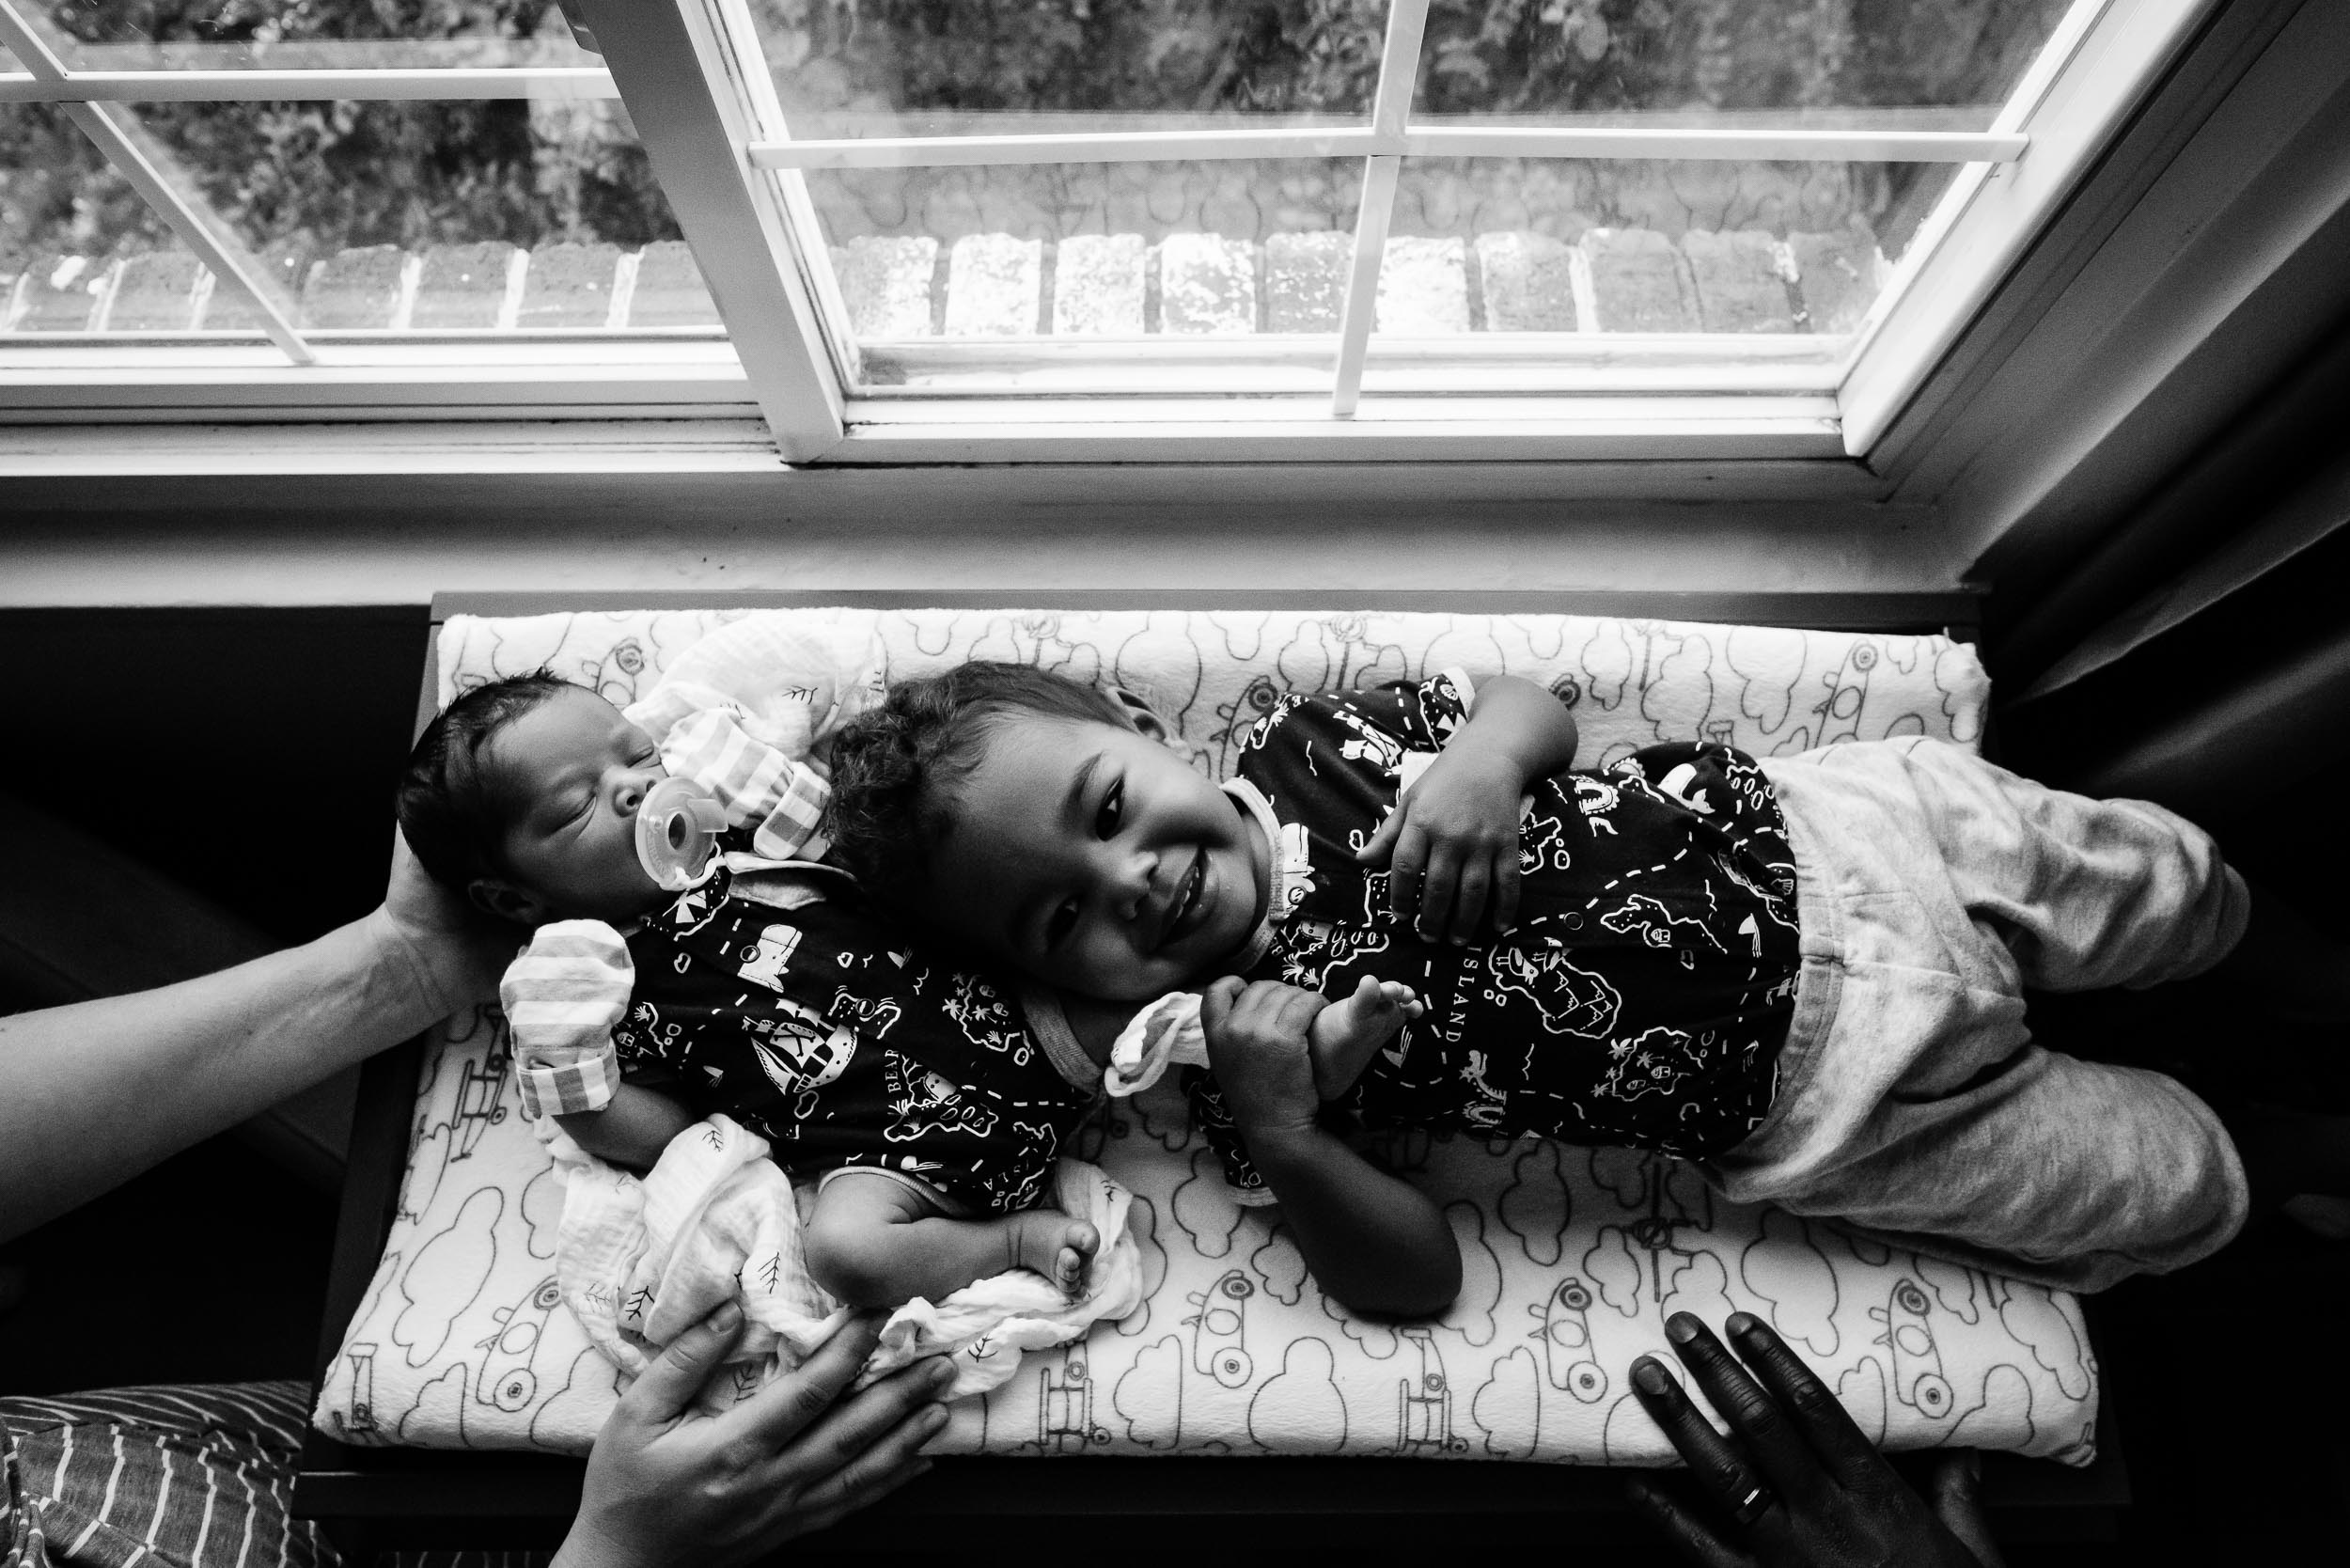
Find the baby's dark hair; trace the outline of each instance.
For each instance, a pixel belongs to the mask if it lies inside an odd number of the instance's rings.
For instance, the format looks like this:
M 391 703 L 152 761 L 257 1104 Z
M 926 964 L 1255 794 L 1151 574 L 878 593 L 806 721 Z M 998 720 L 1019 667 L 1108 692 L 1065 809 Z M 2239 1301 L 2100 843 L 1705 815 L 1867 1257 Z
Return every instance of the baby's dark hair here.
M 573 684 L 544 669 L 484 683 L 462 694 L 431 719 L 415 744 L 396 792 L 395 809 L 401 831 L 421 867 L 435 882 L 462 893 L 477 878 L 502 878 L 509 873 L 499 845 L 526 803 L 513 798 L 478 761 L 482 746 L 515 721 Z
M 955 790 L 979 764 L 989 731 L 1005 717 L 1025 713 L 1081 722 L 1129 723 L 1118 699 L 1095 686 L 1026 664 L 974 660 L 936 675 L 892 682 L 882 704 L 846 724 L 833 743 L 830 831 L 834 859 L 857 875 L 871 894 L 902 912 L 915 912 L 930 876 L 932 856 L 954 826 Z

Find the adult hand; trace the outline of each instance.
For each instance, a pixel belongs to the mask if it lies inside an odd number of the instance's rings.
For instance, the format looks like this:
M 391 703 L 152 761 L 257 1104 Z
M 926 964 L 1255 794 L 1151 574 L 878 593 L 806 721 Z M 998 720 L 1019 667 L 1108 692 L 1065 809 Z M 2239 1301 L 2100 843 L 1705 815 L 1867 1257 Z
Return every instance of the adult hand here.
M 1702 1323 L 1688 1313 L 1674 1313 L 1666 1325 L 1676 1353 L 1731 1431 L 1718 1434 L 1654 1357 L 1641 1356 L 1631 1368 L 1634 1393 L 1685 1461 L 1704 1506 L 1697 1507 L 1646 1477 L 1631 1482 L 1632 1499 L 1692 1561 L 1712 1568 L 2001 1568 L 1975 1503 L 1972 1455 L 1951 1455 L 1936 1478 L 1933 1508 L 1896 1473 L 1830 1393 L 1773 1331 L 1748 1313 L 1732 1314 L 1725 1325 L 1744 1368 Z
M 1465 944 L 1487 931 L 1498 937 L 1514 921 L 1519 895 L 1520 819 L 1526 777 L 1513 758 L 1457 737 L 1409 789 L 1356 856 L 1364 864 L 1389 864 L 1388 906 L 1391 914 L 1411 922 L 1422 939 Z
M 373 917 L 384 935 L 404 952 L 414 970 L 414 982 L 431 996 L 443 1015 L 496 996 L 499 977 L 526 936 L 522 931 L 474 907 L 464 897 L 433 882 L 415 858 L 403 837 L 395 829 L 394 857 L 384 900 Z
M 878 1340 L 878 1319 L 860 1319 L 845 1327 L 798 1368 L 717 1417 L 697 1411 L 696 1396 L 720 1370 L 744 1329 L 740 1309 L 729 1302 L 671 1343 L 627 1390 L 597 1439 L 588 1466 L 580 1509 L 556 1560 L 556 1568 L 657 1568 L 666 1564 L 724 1565 L 752 1560 L 792 1537 L 824 1528 L 930 1467 L 916 1450 L 946 1423 L 946 1411 L 935 1402 L 953 1377 L 944 1358 L 925 1358 L 846 1399 L 840 1398 Z
M 1247 981 L 1229 975 L 1212 983 L 1201 996 L 1201 1023 L 1211 1068 L 1229 1100 L 1235 1126 L 1253 1150 L 1257 1137 L 1311 1132 L 1317 1124 L 1321 1103 L 1309 1051 L 1308 1029 L 1327 1003 L 1315 994 L 1276 980 Z

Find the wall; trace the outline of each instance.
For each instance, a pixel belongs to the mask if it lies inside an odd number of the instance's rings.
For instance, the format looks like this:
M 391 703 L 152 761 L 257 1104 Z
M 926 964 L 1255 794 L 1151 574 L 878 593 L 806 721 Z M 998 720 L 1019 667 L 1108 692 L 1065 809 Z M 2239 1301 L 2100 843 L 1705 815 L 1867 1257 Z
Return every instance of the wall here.
M 409 741 L 428 627 L 423 605 L 384 609 L 18 609 L 0 611 L 0 633 L 18 670 L 6 747 L 10 790 L 217 901 L 279 941 L 296 942 L 366 912 L 380 898 L 390 844 L 389 793 Z

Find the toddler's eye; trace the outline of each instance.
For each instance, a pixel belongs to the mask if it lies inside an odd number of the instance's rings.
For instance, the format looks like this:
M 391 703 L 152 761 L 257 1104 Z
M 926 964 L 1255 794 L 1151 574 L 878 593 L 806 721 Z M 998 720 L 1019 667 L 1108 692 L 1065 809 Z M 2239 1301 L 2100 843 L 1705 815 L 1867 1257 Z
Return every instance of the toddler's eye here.
M 1112 785 L 1105 793 L 1099 808 L 1094 826 L 1098 838 L 1107 839 L 1115 835 L 1122 813 L 1122 779 Z
M 1043 936 L 1045 949 L 1049 952 L 1058 949 L 1073 932 L 1077 918 L 1077 910 L 1074 901 L 1068 901 L 1059 905 L 1049 917 Z

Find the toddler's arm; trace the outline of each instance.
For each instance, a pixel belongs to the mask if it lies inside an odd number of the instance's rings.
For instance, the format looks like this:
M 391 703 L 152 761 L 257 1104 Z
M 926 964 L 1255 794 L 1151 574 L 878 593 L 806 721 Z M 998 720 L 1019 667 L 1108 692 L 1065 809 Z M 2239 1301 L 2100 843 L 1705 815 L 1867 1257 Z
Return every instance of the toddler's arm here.
M 1572 766 L 1580 739 L 1574 714 L 1546 688 L 1524 678 L 1493 674 L 1479 680 L 1468 720 L 1457 728 L 1444 748 L 1447 757 L 1465 747 L 1505 757 L 1518 772 L 1521 791 L 1530 781 L 1557 774 Z
M 1024 1267 L 1043 1275 L 1073 1297 L 1082 1293 L 1089 1262 L 1101 1241 L 1092 1224 L 1047 1208 L 980 1219 L 947 1217 L 923 1193 L 887 1175 L 847 1168 L 825 1178 L 805 1231 L 806 1259 L 811 1277 L 837 1299 L 855 1307 L 896 1307 L 917 1295 L 934 1302 L 979 1279 Z
M 1405 785 L 1394 808 L 1357 856 L 1368 864 L 1389 863 L 1388 906 L 1392 913 L 1413 922 L 1423 938 L 1465 943 L 1480 934 L 1490 910 L 1492 934 L 1505 933 L 1514 920 L 1519 872 L 1519 834 L 1523 797 L 1529 781 L 1561 772 L 1572 763 L 1579 738 L 1574 717 L 1545 688 L 1520 678 L 1496 674 L 1478 683 L 1468 716 L 1454 729 L 1437 758 Z
M 1394 1038 L 1406 1021 L 1421 1017 L 1427 1009 L 1410 986 L 1395 981 L 1379 981 L 1366 975 L 1352 995 L 1328 1005 L 1315 1015 L 1308 1028 L 1308 1043 L 1317 1096 L 1324 1102 L 1339 1099 L 1352 1088 L 1376 1050 Z
M 1310 1272 L 1327 1293 L 1355 1311 L 1406 1317 L 1432 1316 L 1448 1307 L 1460 1288 L 1461 1265 L 1457 1244 L 1440 1210 L 1425 1194 L 1374 1166 L 1318 1124 L 1319 1103 L 1308 1039 L 1310 1025 L 1325 1004 L 1311 993 L 1273 981 L 1246 982 L 1228 976 L 1204 995 L 1204 1016 L 1211 1063 L 1232 1106 L 1235 1125 L 1252 1161 L 1272 1190 Z

